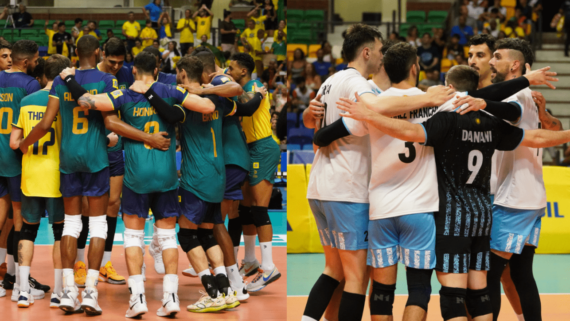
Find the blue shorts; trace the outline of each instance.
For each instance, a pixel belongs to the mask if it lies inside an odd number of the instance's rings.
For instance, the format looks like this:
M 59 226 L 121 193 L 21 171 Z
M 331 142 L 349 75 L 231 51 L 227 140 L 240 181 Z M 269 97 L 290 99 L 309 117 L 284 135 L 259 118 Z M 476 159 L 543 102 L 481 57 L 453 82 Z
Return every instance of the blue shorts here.
M 418 213 L 389 218 L 374 220 L 370 220 L 368 228 L 369 233 L 367 265 L 377 268 L 383 268 L 396 264 L 398 260 L 408 267 L 419 269 L 433 269 L 436 263 L 435 248 L 435 221 L 433 213 Z
M 309 203 L 317 224 L 322 245 L 343 250 L 349 250 L 353 251 L 365 249 L 368 249 L 368 235 L 369 207 L 369 203 L 360 203 L 324 201 L 309 199 Z
M 491 249 L 510 253 L 519 254 L 521 253 L 525 243 L 531 244 L 536 247 L 538 246 L 541 226 L 541 219 L 545 214 L 545 209 L 533 210 L 524 210 L 509 208 L 497 205 L 493 205 L 493 223 L 491 229 Z
M 218 224 L 223 223 L 221 219 L 221 207 L 220 203 L 213 203 L 205 201 L 199 198 L 191 192 L 179 187 L 179 195 L 181 214 L 183 215 L 194 224 L 199 225 L 203 223 L 213 223 Z
M 4 197 L 5 195 L 9 194 L 12 202 L 21 202 L 22 197 L 21 186 L 21 175 L 11 177 L 0 177 L 0 197 Z
M 243 200 L 243 196 L 241 188 L 243 184 L 248 176 L 248 171 L 238 166 L 234 165 L 226 165 L 226 183 L 224 196 L 224 200 Z
M 99 197 L 109 192 L 110 184 L 109 167 L 106 167 L 102 170 L 95 173 L 91 173 L 81 172 L 68 174 L 60 173 L 60 190 L 63 198 L 78 196 Z
M 159 192 L 143 194 L 138 194 L 123 184 L 122 197 L 122 213 L 129 215 L 136 215 L 141 218 L 148 218 L 150 208 L 157 221 L 163 218 L 174 217 L 179 217 L 178 190 L 176 189 L 164 192 Z
M 124 168 L 124 155 L 122 150 L 117 150 L 119 151 L 109 152 L 108 154 L 109 164 L 110 176 L 112 177 L 119 176 L 123 176 L 125 171 Z

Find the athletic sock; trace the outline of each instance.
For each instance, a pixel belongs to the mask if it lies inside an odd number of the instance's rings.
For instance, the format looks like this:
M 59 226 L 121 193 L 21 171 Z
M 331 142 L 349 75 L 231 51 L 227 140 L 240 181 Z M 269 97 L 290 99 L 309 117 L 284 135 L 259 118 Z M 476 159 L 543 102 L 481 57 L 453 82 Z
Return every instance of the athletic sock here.
M 63 291 L 63 270 L 61 269 L 54 269 L 54 278 L 55 282 L 54 284 L 54 288 L 53 292 L 59 295 L 61 295 Z
M 107 226 L 107 237 L 105 243 L 105 252 L 107 252 L 111 253 L 113 248 L 113 244 L 115 236 L 117 221 L 117 217 L 111 217 L 108 215 L 106 216 Z M 102 266 L 104 266 L 105 263 L 102 262 Z M 107 260 L 110 260 L 110 256 L 109 259 Z
M 73 288 L 75 286 L 74 277 L 74 270 L 72 269 L 64 268 L 62 270 L 63 286 L 64 288 L 71 287 Z
M 15 263 L 15 284 L 16 284 L 20 285 L 20 281 L 19 264 L 17 263 Z
M 233 248 L 234 252 L 234 257 L 237 263 L 238 259 L 238 256 L 239 246 L 236 246 Z
M 104 267 L 108 261 L 109 262 L 111 260 L 111 256 L 112 252 L 110 251 L 105 251 L 103 255 L 103 257 L 101 263 L 101 267 Z
M 98 285 L 99 270 L 89 269 L 88 268 L 87 277 L 85 283 L 85 288 L 90 287 L 94 288 Z
M 520 301 L 525 321 L 526 320 L 542 320 L 541 315 L 541 304 L 540 297 L 532 269 L 535 250 L 535 246 L 524 246 L 520 255 L 515 254 L 512 256 L 510 261 L 511 277 L 518 293 L 519 293 Z
M 516 314 L 517 320 L 520 321 L 525 321 L 523 314 Z
M 269 271 L 273 269 L 275 265 L 274 264 L 272 258 L 272 242 L 260 242 L 261 253 L 261 257 L 262 261 L 261 264 L 261 268 L 265 271 Z
M 244 260 L 247 262 L 252 262 L 256 260 L 255 253 L 255 247 L 256 235 L 244 235 L 245 251 L 245 256 Z
M 6 258 L 7 253 L 7 249 L 5 248 L 0 248 L 0 264 L 4 263 Z M 0 233 L 1 235 L 1 230 Z
M 29 279 L 30 271 L 30 266 L 19 266 L 19 274 L 21 279 L 23 280 L 27 280 Z M 25 292 L 29 292 L 30 290 L 29 282 L 24 281 L 19 284 L 20 288 L 20 291 Z
M 199 277 L 201 278 L 206 275 L 211 275 L 210 271 L 211 270 L 207 269 L 200 272 L 197 272 L 198 276 Z
M 178 290 L 178 276 L 175 274 L 166 274 L 163 279 L 163 291 L 167 293 L 172 293 L 177 294 Z
M 76 263 L 80 261 L 85 263 L 85 248 L 77 248 L 77 254 L 75 262 Z
M 324 313 L 330 301 L 335 290 L 338 286 L 340 282 L 333 278 L 322 273 L 312 288 L 310 292 L 304 312 L 302 321 L 316 320 L 320 320 Z
M 361 320 L 362 318 L 365 304 L 366 296 L 364 295 L 346 292 L 343 292 L 339 308 L 339 321 L 348 321 Z
M 243 279 L 239 273 L 239 269 L 236 263 L 234 265 L 227 267 L 225 267 L 228 278 L 229 279 L 231 284 L 233 284 L 241 286 L 243 283 Z
M 9 274 L 13 276 L 15 275 L 15 265 L 14 256 L 10 254 L 8 254 L 7 257 L 7 274 Z
M 501 304 L 501 285 L 500 281 L 501 277 L 506 265 L 509 261 L 491 252 L 490 255 L 490 269 L 487 274 L 487 285 L 489 292 L 490 300 L 493 306 L 493 320 L 497 321 L 500 310 Z
M 241 220 L 239 216 L 238 217 L 231 219 L 230 217 L 228 224 L 228 232 L 231 238 L 234 247 L 239 247 L 241 238 L 242 230 Z
M 221 266 L 214 269 L 214 275 L 217 275 L 222 274 L 227 276 L 226 270 L 224 266 Z

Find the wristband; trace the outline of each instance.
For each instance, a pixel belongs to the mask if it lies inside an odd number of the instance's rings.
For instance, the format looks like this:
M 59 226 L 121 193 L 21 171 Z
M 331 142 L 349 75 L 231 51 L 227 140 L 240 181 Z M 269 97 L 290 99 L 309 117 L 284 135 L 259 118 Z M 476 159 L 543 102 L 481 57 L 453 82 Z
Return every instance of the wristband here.
M 64 80 L 64 82 L 70 91 L 74 100 L 78 101 L 80 97 L 84 95 L 84 94 L 89 92 L 84 88 L 76 81 L 74 76 L 72 75 L 68 75 Z

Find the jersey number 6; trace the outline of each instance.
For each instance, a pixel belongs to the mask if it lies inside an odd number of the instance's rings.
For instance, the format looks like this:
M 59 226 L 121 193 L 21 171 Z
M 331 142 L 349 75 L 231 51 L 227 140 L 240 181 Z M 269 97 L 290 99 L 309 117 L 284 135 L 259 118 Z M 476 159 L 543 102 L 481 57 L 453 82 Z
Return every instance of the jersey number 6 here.
M 73 109 L 73 123 L 72 130 L 73 134 L 78 134 L 76 135 L 84 134 L 88 132 L 88 121 L 87 116 L 89 115 L 89 111 L 87 110 L 82 109 L 84 108 L 78 106 Z M 80 113 L 84 113 L 81 116 Z

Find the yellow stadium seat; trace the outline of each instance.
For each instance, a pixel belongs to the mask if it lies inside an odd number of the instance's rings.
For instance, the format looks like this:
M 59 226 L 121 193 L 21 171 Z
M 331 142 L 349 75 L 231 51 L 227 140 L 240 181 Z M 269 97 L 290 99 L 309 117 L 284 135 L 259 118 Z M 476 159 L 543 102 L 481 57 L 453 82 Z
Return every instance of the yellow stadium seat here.
M 287 52 L 291 52 L 292 53 L 297 49 L 298 49 L 302 50 L 306 57 L 307 55 L 307 45 L 305 44 L 287 44 Z
M 245 51 L 243 46 L 238 46 L 238 52 L 244 53 L 243 52 Z
M 464 46 L 464 57 L 468 57 L 469 49 L 471 47 L 467 46 Z
M 321 49 L 321 45 L 319 44 L 313 44 L 308 46 L 310 47 L 309 48 L 308 53 L 309 53 L 308 57 L 312 58 L 316 58 L 317 56 L 316 54 L 319 49 Z
M 335 65 L 338 65 L 343 63 L 343 58 L 336 58 L 335 61 Z
M 441 71 L 442 73 L 446 73 L 452 66 L 452 64 L 451 60 L 447 59 L 448 58 L 443 58 L 441 61 Z

